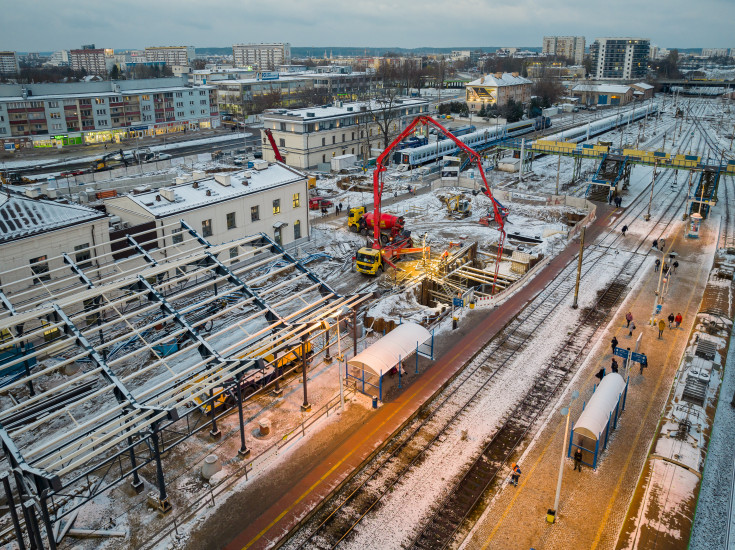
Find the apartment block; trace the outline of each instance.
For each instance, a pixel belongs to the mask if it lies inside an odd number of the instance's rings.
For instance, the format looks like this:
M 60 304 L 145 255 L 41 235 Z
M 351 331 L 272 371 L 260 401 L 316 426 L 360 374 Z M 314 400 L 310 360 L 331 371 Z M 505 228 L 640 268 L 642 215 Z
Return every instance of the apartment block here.
M 89 74 L 98 75 L 106 75 L 114 62 L 114 53 L 112 49 L 95 48 L 81 49 L 71 50 L 69 55 L 72 69 L 76 71 L 85 71 Z
M 19 73 L 19 65 L 18 58 L 16 52 L 12 51 L 0 51 L 0 74 L 15 74 Z
M 543 39 L 543 47 L 542 51 L 544 54 L 562 56 L 573 60 L 575 64 L 581 64 L 584 58 L 585 46 L 585 36 L 545 36 Z
M 147 62 L 163 62 L 167 65 L 171 66 L 176 65 L 189 65 L 195 56 L 195 50 L 194 46 L 167 46 L 163 47 L 145 47 L 145 58 Z
M 291 58 L 291 51 L 289 43 L 272 43 L 268 44 L 239 44 L 233 45 L 233 52 L 234 66 L 238 67 L 255 66 L 263 70 L 274 70 L 280 65 L 290 64 Z
M 642 79 L 646 77 L 650 51 L 650 40 L 642 38 L 598 38 L 590 47 L 593 69 L 592 78 L 599 80 L 623 80 Z

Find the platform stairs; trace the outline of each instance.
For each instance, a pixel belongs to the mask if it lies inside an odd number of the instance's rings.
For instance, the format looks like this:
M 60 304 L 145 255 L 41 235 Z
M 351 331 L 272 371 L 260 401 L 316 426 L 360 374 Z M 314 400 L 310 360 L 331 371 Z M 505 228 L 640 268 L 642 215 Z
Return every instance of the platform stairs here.
M 628 157 L 613 157 L 608 154 L 604 154 L 596 173 L 590 181 L 586 193 L 586 197 L 591 200 L 607 202 L 611 187 L 620 190 L 624 189 L 629 185 L 631 166 L 628 162 Z
M 690 214 L 697 212 L 704 218 L 708 217 L 710 207 L 710 203 L 702 201 L 709 201 L 716 202 L 717 198 L 717 188 L 719 183 L 721 170 L 720 166 L 715 167 L 708 167 L 703 170 L 697 184 L 695 191 L 691 197 Z

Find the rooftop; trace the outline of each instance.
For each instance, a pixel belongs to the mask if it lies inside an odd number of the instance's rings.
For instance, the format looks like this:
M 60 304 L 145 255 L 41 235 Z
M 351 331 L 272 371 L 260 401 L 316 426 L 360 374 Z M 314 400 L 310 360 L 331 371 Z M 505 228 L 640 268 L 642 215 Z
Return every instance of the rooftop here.
M 253 169 L 214 175 L 201 180 L 170 186 L 164 189 L 135 195 L 131 194 L 124 197 L 132 200 L 151 214 L 157 217 L 164 217 L 259 192 L 306 179 L 304 174 L 281 163 L 273 163 L 263 170 Z M 165 198 L 166 190 L 174 192 L 174 201 L 170 201 Z M 108 200 L 116 203 L 119 199 Z
M 624 94 L 628 92 L 631 87 L 627 85 L 599 84 L 578 84 L 572 88 L 572 92 L 591 92 L 614 93 Z
M 652 85 L 648 84 L 644 82 L 639 82 L 631 85 L 645 90 L 649 89 L 653 89 L 655 87 Z
M 12 241 L 33 236 L 65 227 L 87 222 L 106 217 L 106 215 L 100 211 L 78 205 L 68 204 L 63 204 L 51 201 L 32 199 L 17 193 L 3 193 L 0 197 L 0 243 Z
M 300 118 L 304 120 L 316 120 L 347 115 L 360 112 L 362 107 L 370 107 L 374 109 L 383 109 L 383 104 L 375 100 L 367 101 L 338 103 L 326 106 L 320 106 L 296 109 L 278 109 L 273 112 L 268 112 L 263 115 L 263 119 L 276 119 L 280 120 L 287 119 Z M 393 101 L 394 108 L 399 109 L 427 105 L 428 101 L 421 98 L 398 98 Z
M 499 77 L 494 74 L 485 75 L 476 80 L 470 82 L 466 85 L 483 86 L 510 86 L 524 84 L 529 84 L 533 83 L 529 80 L 520 76 L 515 76 L 510 73 L 502 73 Z

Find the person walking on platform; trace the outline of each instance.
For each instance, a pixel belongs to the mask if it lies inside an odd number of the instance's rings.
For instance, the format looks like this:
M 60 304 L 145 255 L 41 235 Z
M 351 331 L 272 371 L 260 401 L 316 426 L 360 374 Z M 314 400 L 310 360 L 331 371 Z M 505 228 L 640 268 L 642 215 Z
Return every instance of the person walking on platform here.
M 676 328 L 679 328 L 681 323 L 683 319 L 681 313 L 678 313 L 675 318 Z
M 657 258 L 655 261 L 655 272 L 658 272 L 660 268 L 660 263 L 661 265 L 660 259 Z
M 629 332 L 629 337 L 632 338 L 633 334 L 633 332 L 636 328 L 635 323 L 633 322 L 630 323 Z
M 668 321 L 669 329 L 673 328 L 672 327 L 672 323 L 674 323 L 675 319 L 673 312 L 671 312 L 668 317 Z
M 615 199 L 615 204 L 617 208 L 620 208 L 622 203 L 622 198 L 619 196 L 618 195 Z
M 622 234 L 624 237 L 628 229 L 628 226 L 626 225 L 625 224 L 622 228 Z
M 518 465 L 517 463 L 514 463 L 512 467 L 511 479 L 511 483 L 515 486 L 517 487 L 519 479 L 521 474 L 521 470 Z
M 612 359 L 611 369 L 612 373 L 618 373 L 618 364 L 615 358 Z
M 662 336 L 664 331 L 666 327 L 666 324 L 663 318 L 661 319 L 660 319 L 658 323 L 659 333 L 658 339 L 662 339 Z
M 630 311 L 626 314 L 625 318 L 627 322 L 626 327 L 626 328 L 630 326 L 630 324 L 633 320 L 633 316 L 631 312 Z
M 578 470 L 581 474 L 582 468 L 581 469 L 582 462 L 582 456 L 583 458 L 582 452 L 580 448 L 575 449 L 574 458 L 574 470 Z
M 615 349 L 618 345 L 618 341 L 616 337 L 614 335 L 611 341 L 611 344 L 612 352 L 614 355 Z
M 652 246 L 654 249 L 658 250 L 658 240 L 656 239 L 654 239 Z
M 673 269 L 672 270 L 672 274 L 675 274 L 677 269 L 679 266 L 679 265 L 678 261 L 674 261 L 672 265 Z
M 643 371 L 647 366 L 647 358 L 644 354 L 643 359 L 640 363 L 640 373 L 641 377 L 643 375 Z

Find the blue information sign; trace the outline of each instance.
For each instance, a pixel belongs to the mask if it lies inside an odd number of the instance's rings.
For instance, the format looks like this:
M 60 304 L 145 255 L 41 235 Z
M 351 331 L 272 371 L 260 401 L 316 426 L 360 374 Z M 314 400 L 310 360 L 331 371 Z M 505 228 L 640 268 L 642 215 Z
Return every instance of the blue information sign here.
M 629 354 L 628 350 L 624 349 L 625 348 L 616 347 L 614 353 L 614 355 L 618 356 L 624 359 L 627 359 Z
M 634 362 L 642 363 L 647 361 L 645 354 L 640 353 L 632 352 L 631 356 L 631 360 Z
M 463 307 L 463 299 L 459 298 L 453 298 L 453 303 L 454 307 Z

